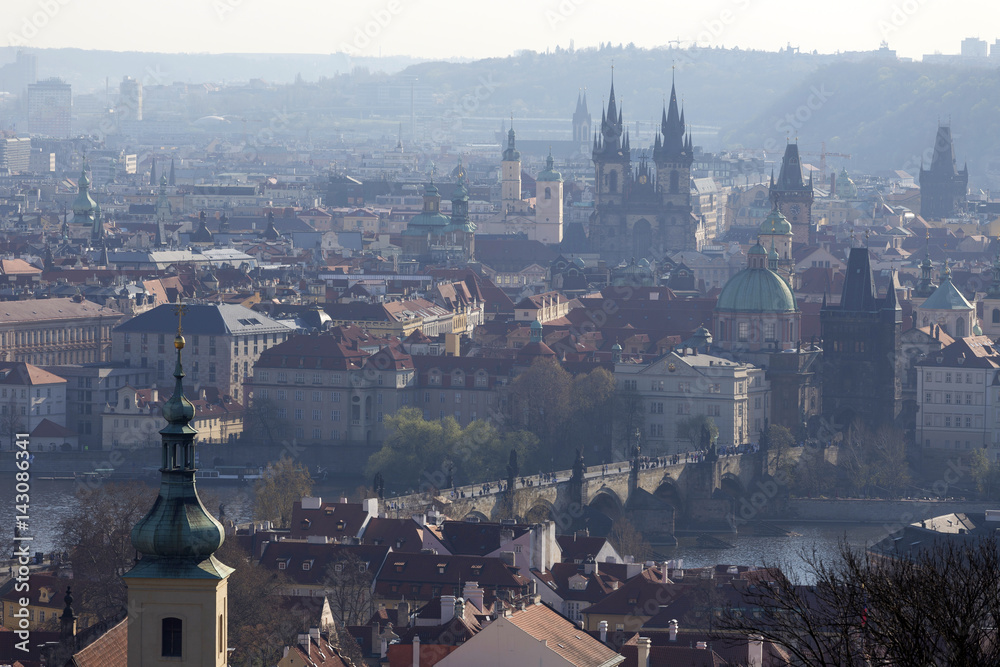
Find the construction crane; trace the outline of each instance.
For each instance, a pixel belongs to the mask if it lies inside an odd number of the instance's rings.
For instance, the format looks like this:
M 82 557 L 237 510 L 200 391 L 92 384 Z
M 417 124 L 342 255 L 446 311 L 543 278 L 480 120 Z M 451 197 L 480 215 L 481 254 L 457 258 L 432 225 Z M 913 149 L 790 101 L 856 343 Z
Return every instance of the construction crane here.
M 827 151 L 825 145 L 825 141 L 821 143 L 821 149 L 819 152 L 813 151 L 799 151 L 800 156 L 820 156 L 820 164 L 819 168 L 821 173 L 821 179 L 826 181 L 827 177 L 826 159 L 828 156 L 847 159 L 851 159 L 852 155 L 844 153 Z M 770 152 L 777 152 L 772 149 L 770 150 L 762 148 L 742 148 L 732 150 L 739 150 L 764 153 L 765 157 Z

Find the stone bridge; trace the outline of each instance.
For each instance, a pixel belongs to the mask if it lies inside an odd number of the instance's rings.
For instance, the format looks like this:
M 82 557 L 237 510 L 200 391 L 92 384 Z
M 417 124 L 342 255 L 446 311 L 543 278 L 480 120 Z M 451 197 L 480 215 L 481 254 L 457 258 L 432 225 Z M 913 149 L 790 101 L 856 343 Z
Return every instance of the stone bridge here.
M 404 516 L 434 509 L 454 519 L 475 518 L 485 522 L 514 518 L 529 522 L 553 519 L 561 532 L 588 526 L 600 533 L 619 517 L 626 516 L 655 543 L 669 543 L 675 534 L 734 533 L 739 508 L 767 487 L 758 482 L 761 465 L 761 454 L 742 454 L 719 457 L 715 460 L 687 461 L 665 465 L 634 460 L 557 472 L 554 481 L 546 481 L 539 476 L 517 477 L 513 494 L 503 489 L 503 481 L 460 487 L 450 490 L 434 490 L 383 500 L 389 516 Z

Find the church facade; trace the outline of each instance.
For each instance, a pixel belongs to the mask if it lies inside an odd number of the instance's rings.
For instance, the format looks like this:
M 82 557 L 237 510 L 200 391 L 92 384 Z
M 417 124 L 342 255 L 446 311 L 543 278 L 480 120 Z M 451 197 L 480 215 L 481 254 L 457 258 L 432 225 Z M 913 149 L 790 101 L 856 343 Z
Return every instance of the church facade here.
M 668 253 L 685 250 L 699 250 L 704 241 L 704 226 L 692 212 L 691 187 L 691 168 L 693 161 L 693 144 L 685 125 L 684 113 L 678 106 L 675 88 L 672 84 L 668 107 L 663 110 L 660 129 L 656 136 L 651 159 L 642 150 L 634 165 L 630 142 L 612 83 L 607 109 L 602 109 L 600 133 L 595 133 L 592 155 L 595 172 L 595 209 L 589 225 L 588 236 L 590 248 L 609 261 L 617 262 L 632 259 L 660 260 Z

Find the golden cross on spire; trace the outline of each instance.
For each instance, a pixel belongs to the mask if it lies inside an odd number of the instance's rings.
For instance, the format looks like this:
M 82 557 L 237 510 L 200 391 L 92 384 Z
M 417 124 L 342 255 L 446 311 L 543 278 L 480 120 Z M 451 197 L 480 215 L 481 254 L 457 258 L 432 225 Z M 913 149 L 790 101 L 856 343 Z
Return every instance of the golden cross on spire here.
M 183 332 L 182 325 L 182 319 L 183 315 L 187 313 L 188 309 L 186 305 L 182 301 L 180 297 L 178 297 L 178 302 L 175 308 L 175 313 L 178 318 L 178 325 L 177 332 L 179 336 Z

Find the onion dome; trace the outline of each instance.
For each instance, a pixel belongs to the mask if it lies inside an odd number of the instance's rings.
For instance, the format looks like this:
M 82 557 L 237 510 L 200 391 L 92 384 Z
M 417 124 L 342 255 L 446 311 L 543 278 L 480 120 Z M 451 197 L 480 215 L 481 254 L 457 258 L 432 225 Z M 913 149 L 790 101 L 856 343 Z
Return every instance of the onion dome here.
M 791 225 L 785 217 L 775 208 L 762 223 L 759 229 L 759 234 L 764 235 L 792 235 L 792 229 Z
M 205 508 L 197 493 L 195 484 L 194 449 L 195 429 L 189 425 L 195 414 L 194 406 L 184 395 L 182 382 L 184 375 L 180 358 L 185 339 L 178 333 L 174 343 L 177 350 L 177 361 L 174 374 L 176 380 L 174 393 L 160 410 L 168 425 L 161 431 L 163 451 L 159 494 L 149 512 L 132 528 L 131 539 L 133 545 L 143 556 L 133 569 L 123 576 L 127 578 L 226 578 L 233 570 L 215 559 L 213 554 L 224 542 L 224 528 Z
M 556 171 L 554 168 L 554 161 L 550 151 L 546 161 L 546 168 L 538 174 L 536 181 L 549 182 L 561 182 L 563 179 L 560 172 Z

